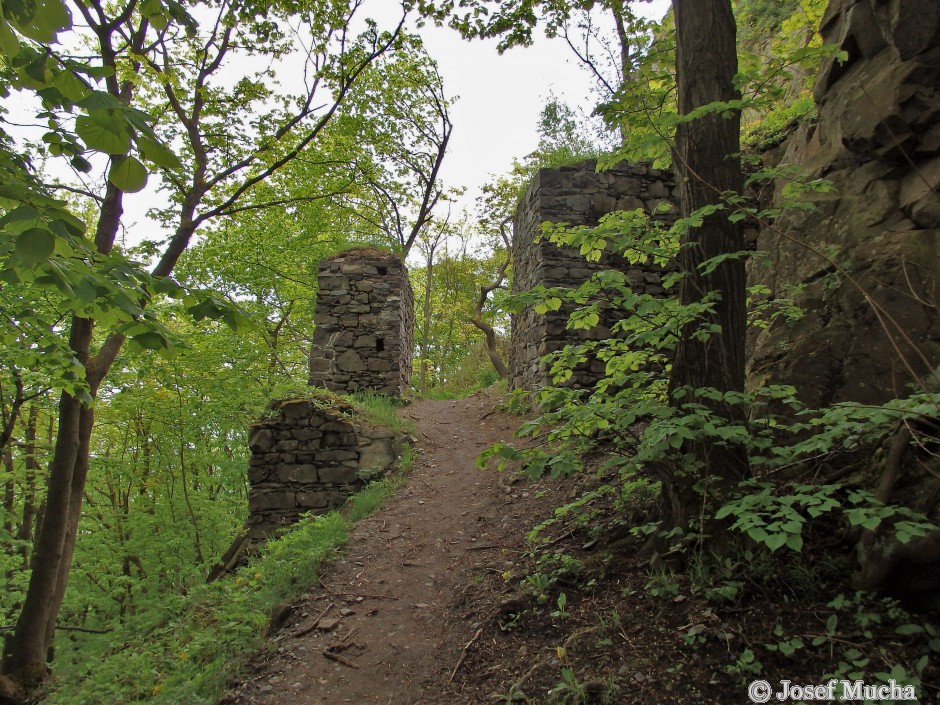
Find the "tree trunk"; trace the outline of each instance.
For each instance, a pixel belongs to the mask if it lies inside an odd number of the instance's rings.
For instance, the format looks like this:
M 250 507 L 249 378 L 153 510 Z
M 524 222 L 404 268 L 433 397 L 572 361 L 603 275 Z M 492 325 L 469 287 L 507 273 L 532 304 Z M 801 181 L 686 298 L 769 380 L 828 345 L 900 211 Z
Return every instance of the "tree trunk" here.
M 483 312 L 489 296 L 494 291 L 502 287 L 505 280 L 512 257 L 512 246 L 507 230 L 507 225 L 511 222 L 511 218 L 506 218 L 499 224 L 499 234 L 505 249 L 505 257 L 493 281 L 488 285 L 482 285 L 476 304 L 474 316 L 470 322 L 484 333 L 486 352 L 498 375 L 501 380 L 508 378 L 508 370 L 498 353 L 496 335 L 492 326 L 483 320 Z
M 3 451 L 3 463 L 7 476 L 4 489 L 3 507 L 4 521 L 4 532 L 3 536 L 12 538 L 14 533 L 15 493 L 14 459 L 11 446 L 7 445 Z M 13 553 L 12 543 L 3 547 L 4 552 L 8 552 L 12 557 Z
M 427 378 L 428 368 L 431 304 L 431 296 L 433 281 L 432 277 L 434 248 L 432 247 L 429 252 L 427 260 L 425 289 L 423 307 L 423 317 L 420 374 L 421 393 L 426 395 L 427 387 Z
M 82 407 L 80 400 L 68 393 L 61 393 L 58 411 L 59 424 L 53 456 L 50 466 L 45 510 L 33 551 L 31 565 L 32 570 L 25 600 L 13 633 L 5 642 L 3 665 L 3 673 L 13 675 L 15 680 L 30 688 L 46 677 L 46 657 L 48 649 L 47 626 L 58 614 L 52 609 L 66 547 L 66 538 L 70 524 L 71 495 L 76 466 L 80 451 L 80 426 Z M 82 363 L 86 363 L 93 326 L 91 320 L 75 318 L 72 323 L 70 346 Z
M 487 323 L 481 319 L 478 315 L 471 320 L 472 324 L 484 333 L 485 341 L 485 350 L 492 364 L 500 379 L 506 379 L 508 376 L 508 369 L 498 353 L 496 341 L 496 335 L 494 329 Z
M 29 411 L 24 439 L 24 462 L 25 470 L 23 503 L 20 526 L 16 537 L 21 543 L 20 553 L 23 558 L 24 567 L 28 566 L 29 551 L 28 546 L 33 537 L 34 524 L 37 514 L 36 484 L 40 469 L 36 455 L 37 451 L 37 438 L 39 414 L 39 405 L 33 401 Z
M 707 275 L 699 267 L 703 262 L 724 254 L 741 252 L 744 248 L 742 224 L 729 221 L 729 210 L 720 210 L 683 234 L 679 262 L 683 277 L 680 287 L 680 304 L 689 305 L 700 301 L 710 292 L 717 292 L 720 297 L 711 313 L 695 324 L 685 327 L 676 350 L 669 387 L 671 403 L 680 404 L 671 394 L 680 389 L 714 388 L 723 391 L 742 391 L 744 386 L 745 297 L 746 291 L 745 266 L 742 257 L 726 259 Z M 737 72 L 736 27 L 730 0 L 673 0 L 677 39 L 676 62 L 679 114 L 685 115 L 702 106 L 739 99 L 733 80 Z M 682 218 L 705 206 L 724 203 L 723 192 L 740 193 L 744 185 L 740 162 L 740 110 L 713 111 L 696 119 L 678 124 L 674 157 Z M 701 493 L 693 487 L 703 478 L 709 478 L 717 488 L 734 484 L 750 474 L 745 448 L 696 441 L 685 448 L 699 463 L 698 477 L 672 476 L 663 481 L 673 525 L 685 525 L 690 512 L 697 513 L 703 507 Z M 698 400 L 709 405 L 713 413 L 732 422 L 744 422 L 744 411 L 739 405 Z M 721 330 L 702 339 L 694 336 L 700 326 L 716 324 Z
M 47 677 L 46 661 L 54 637 L 55 625 L 67 584 L 81 510 L 82 498 L 89 465 L 91 436 L 94 420 L 93 411 L 73 395 L 63 392 L 60 397 L 56 438 L 48 475 L 46 500 L 31 558 L 31 573 L 26 595 L 14 632 L 5 640 L 1 671 L 30 690 Z M 94 359 L 90 354 L 95 324 L 92 319 L 72 317 L 68 345 L 85 369 L 89 394 L 94 398 L 103 379 L 117 355 L 124 340 L 123 336 L 111 336 Z M 112 249 L 123 211 L 123 193 L 109 183 L 102 206 L 95 236 L 96 250 L 107 255 Z

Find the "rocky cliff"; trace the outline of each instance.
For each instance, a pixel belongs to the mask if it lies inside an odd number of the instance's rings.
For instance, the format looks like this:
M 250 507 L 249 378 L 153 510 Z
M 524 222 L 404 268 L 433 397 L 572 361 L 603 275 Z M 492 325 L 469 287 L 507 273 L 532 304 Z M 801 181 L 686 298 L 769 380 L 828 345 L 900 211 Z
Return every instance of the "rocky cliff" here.
M 848 55 L 845 61 L 830 59 L 824 63 L 815 90 L 819 120 L 802 126 L 774 156 L 781 164 L 800 167 L 809 179 L 827 179 L 834 188 L 808 197 L 815 210 L 793 210 L 761 233 L 757 246 L 769 259 L 750 264 L 749 282 L 766 284 L 773 298 L 792 298 L 806 313 L 795 325 L 778 320 L 751 340 L 750 386 L 768 382 L 795 384 L 804 402 L 817 407 L 844 399 L 877 404 L 905 394 L 911 382 L 927 380 L 940 362 L 940 316 L 937 309 L 940 261 L 940 4 L 935 0 L 833 0 L 820 26 L 824 43 L 836 45 Z M 785 184 L 777 183 L 778 203 Z

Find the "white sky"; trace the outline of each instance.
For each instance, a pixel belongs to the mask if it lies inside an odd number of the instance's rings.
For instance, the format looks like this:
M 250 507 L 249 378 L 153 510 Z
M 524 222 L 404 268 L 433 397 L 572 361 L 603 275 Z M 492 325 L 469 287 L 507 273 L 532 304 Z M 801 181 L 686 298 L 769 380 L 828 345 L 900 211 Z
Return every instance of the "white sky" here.
M 525 157 L 538 146 L 537 124 L 541 110 L 550 94 L 571 105 L 590 111 L 597 99 L 591 95 L 594 81 L 562 39 L 548 39 L 537 28 L 533 46 L 512 48 L 501 55 L 497 53 L 495 40 L 463 40 L 456 31 L 428 23 L 420 31 L 429 54 L 438 62 L 448 98 L 460 97 L 450 111 L 454 129 L 441 175 L 447 187 L 465 187 L 466 193 L 458 205 L 471 211 L 480 187 L 493 176 L 507 173 L 514 159 Z M 125 199 L 125 232 L 130 242 L 157 236 L 161 228 L 143 214 L 153 203 L 155 178 L 146 190 Z M 634 3 L 634 11 L 658 20 L 668 11 L 670 0 Z M 394 10 L 387 0 L 374 0 L 375 4 L 364 8 L 364 14 Z M 9 105 L 16 112 L 29 112 L 30 105 Z
M 454 128 L 449 151 L 442 168 L 442 178 L 446 185 L 467 187 L 467 193 L 461 204 L 471 207 L 480 187 L 489 180 L 489 176 L 508 172 L 514 158 L 521 158 L 535 150 L 538 141 L 537 126 L 541 110 L 551 93 L 571 106 L 583 107 L 588 114 L 596 101 L 590 94 L 595 82 L 562 39 L 547 39 L 538 29 L 536 39 L 531 47 L 516 47 L 498 55 L 495 40 L 463 41 L 455 31 L 446 28 L 426 27 L 420 31 L 429 54 L 438 62 L 447 94 L 460 97 L 451 111 Z M 654 0 L 648 3 L 636 3 L 633 10 L 649 18 L 660 20 L 669 9 L 670 0 Z

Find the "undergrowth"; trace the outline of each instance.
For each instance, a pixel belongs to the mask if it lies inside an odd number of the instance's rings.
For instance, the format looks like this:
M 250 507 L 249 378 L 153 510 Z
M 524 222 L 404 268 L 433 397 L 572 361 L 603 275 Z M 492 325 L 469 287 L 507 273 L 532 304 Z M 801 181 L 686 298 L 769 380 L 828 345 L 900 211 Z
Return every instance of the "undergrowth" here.
M 267 542 L 250 562 L 233 574 L 180 595 L 130 619 L 106 635 L 81 635 L 82 663 L 91 665 L 76 673 L 63 662 L 57 670 L 56 679 L 43 701 L 52 705 L 118 705 L 138 701 L 170 705 L 195 705 L 215 703 L 250 655 L 267 646 L 263 635 L 273 606 L 296 599 L 316 581 L 322 565 L 341 552 L 352 524 L 374 512 L 402 482 L 401 474 L 371 484 L 349 499 L 345 508 L 319 516 L 306 516 L 285 535 Z M 407 453 L 400 466 L 408 468 L 412 456 Z M 97 658 L 86 658 L 89 650 L 99 651 Z
M 605 317 L 612 337 L 572 344 L 542 359 L 554 382 L 532 397 L 512 397 L 507 408 L 538 404 L 543 414 L 519 428 L 526 444 L 495 444 L 479 460 L 513 468 L 531 480 L 584 477 L 592 468 L 596 478 L 578 498 L 560 507 L 530 535 L 531 561 L 526 574 L 510 576 L 546 615 L 571 611 L 573 601 L 551 541 L 542 541 L 543 534 L 563 527 L 604 550 L 589 558 L 574 555 L 567 559 L 593 563 L 596 571 L 583 571 L 577 582 L 600 580 L 613 563 L 637 556 L 646 558 L 649 572 L 642 590 L 657 618 L 696 607 L 681 629 L 687 653 L 723 648 L 732 659 L 721 666 L 724 676 L 742 679 L 795 676 L 820 684 L 830 677 L 912 685 L 925 697 L 937 695 L 926 674 L 936 677 L 940 635 L 933 620 L 913 611 L 940 604 L 923 586 L 932 579 L 915 568 L 937 542 L 940 395 L 927 379 L 911 394 L 877 405 L 844 402 L 818 409 L 806 408 L 793 387 L 776 384 L 745 391 L 668 386 L 672 354 L 685 326 L 699 325 L 697 336 L 718 334 L 700 322 L 717 304 L 713 294 L 683 306 L 675 295 L 682 275 L 664 268 L 660 280 L 666 296 L 637 293 L 630 278 L 617 271 L 600 271 L 577 288 L 537 288 L 516 296 L 516 307 L 531 306 L 537 314 L 566 310 L 568 330 L 591 330 Z M 597 262 L 608 248 L 635 264 L 663 267 L 677 255 L 682 228 L 695 226 L 696 213 L 667 230 L 639 210 L 605 216 L 597 228 L 544 225 L 543 237 Z M 732 447 L 746 455 L 749 476 L 743 483 L 719 475 L 694 453 L 696 447 Z M 771 310 L 753 306 L 750 325 L 790 326 L 800 315 L 788 299 Z M 592 389 L 569 385 L 577 367 L 595 359 L 605 362 L 606 372 Z M 555 690 L 558 702 L 587 702 L 577 685 L 577 670 L 568 668 Z M 741 219 L 745 213 L 726 203 L 729 217 Z M 722 614 L 748 613 L 754 624 Z M 809 183 L 800 187 L 825 191 L 825 183 Z M 776 212 L 753 213 L 771 219 Z

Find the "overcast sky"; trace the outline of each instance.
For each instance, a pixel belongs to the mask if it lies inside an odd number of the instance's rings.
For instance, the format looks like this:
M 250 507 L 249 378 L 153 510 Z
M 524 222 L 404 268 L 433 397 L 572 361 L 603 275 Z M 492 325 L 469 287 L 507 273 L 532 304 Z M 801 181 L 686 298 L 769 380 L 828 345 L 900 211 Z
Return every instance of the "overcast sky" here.
M 514 159 L 521 159 L 538 147 L 537 125 L 541 110 L 550 94 L 589 113 L 598 99 L 590 94 L 595 83 L 562 39 L 548 39 L 537 29 L 533 46 L 513 48 L 501 55 L 497 53 L 495 40 L 464 41 L 455 30 L 429 24 L 419 30 L 429 54 L 438 62 L 448 97 L 458 98 L 451 111 L 454 130 L 441 175 L 446 186 L 466 188 L 466 193 L 457 206 L 472 211 L 480 187 L 493 176 L 507 173 Z M 145 191 L 126 199 L 125 230 L 129 242 L 136 242 L 146 237 L 157 237 L 160 228 L 145 216 L 146 209 L 153 205 L 155 178 Z M 635 11 L 654 19 L 661 19 L 669 8 L 670 0 L 654 0 L 634 4 Z M 374 0 L 363 8 L 365 14 L 392 12 L 384 19 L 393 21 L 396 7 L 384 0 Z
M 451 112 L 454 128 L 450 149 L 442 170 L 446 185 L 467 187 L 468 192 L 462 203 L 471 207 L 480 187 L 492 175 L 508 172 L 514 158 L 521 158 L 535 150 L 538 141 L 537 126 L 540 112 L 551 93 L 573 106 L 583 107 L 589 113 L 597 98 L 591 96 L 593 80 L 562 39 L 549 40 L 540 33 L 532 47 L 512 48 L 500 56 L 496 50 L 496 42 L 491 40 L 462 41 L 455 31 L 446 28 L 426 27 L 420 31 L 430 55 L 438 62 L 448 95 L 460 97 Z M 635 3 L 635 10 L 650 18 L 660 20 L 669 9 L 670 0 L 654 0 L 648 3 Z

